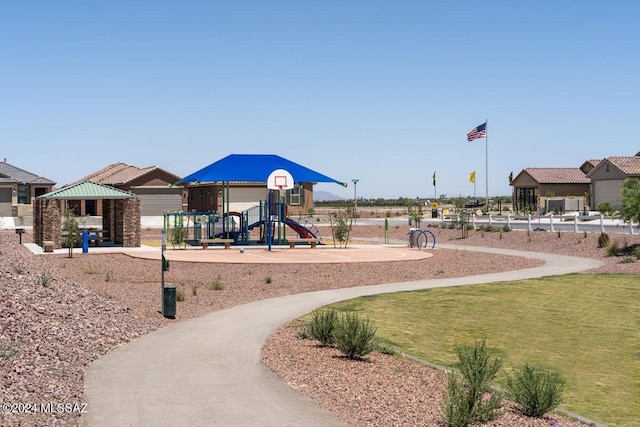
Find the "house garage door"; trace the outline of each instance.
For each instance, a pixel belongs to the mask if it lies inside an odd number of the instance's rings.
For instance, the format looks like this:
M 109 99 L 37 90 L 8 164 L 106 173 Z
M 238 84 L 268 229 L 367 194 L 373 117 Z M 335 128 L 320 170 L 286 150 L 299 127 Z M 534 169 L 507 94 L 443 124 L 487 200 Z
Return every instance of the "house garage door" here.
M 598 180 L 594 182 L 594 207 L 596 207 L 601 203 L 605 202 L 609 202 L 612 207 L 618 206 L 619 202 L 619 195 L 621 187 L 622 181 L 618 180 Z
M 12 217 L 12 190 L 9 188 L 2 188 L 0 191 L 0 217 Z
M 268 189 L 266 187 L 254 188 L 241 188 L 231 187 L 229 190 L 229 211 L 236 211 L 240 212 L 260 204 L 260 202 L 266 200 L 268 193 Z
M 165 211 L 171 211 L 173 212 L 182 210 L 182 188 L 156 187 L 137 187 L 130 190 L 140 198 L 141 216 L 158 216 L 163 215 Z

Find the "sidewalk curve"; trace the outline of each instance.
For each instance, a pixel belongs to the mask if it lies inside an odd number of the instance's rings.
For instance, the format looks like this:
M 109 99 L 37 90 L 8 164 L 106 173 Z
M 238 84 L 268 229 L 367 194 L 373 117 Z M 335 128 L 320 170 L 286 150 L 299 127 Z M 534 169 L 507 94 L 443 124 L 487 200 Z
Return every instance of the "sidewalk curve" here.
M 523 256 L 545 260 L 544 265 L 529 269 L 459 278 L 426 280 L 312 292 L 257 301 L 175 324 L 151 333 L 105 355 L 91 364 L 85 372 L 84 400 L 88 405 L 88 413 L 81 415 L 81 425 L 86 426 L 343 426 L 337 418 L 286 384 L 260 363 L 260 349 L 267 338 L 285 323 L 323 305 L 364 295 L 402 291 L 523 279 L 576 272 L 598 267 L 602 263 L 594 259 L 519 251 L 451 245 L 438 245 L 445 248 Z

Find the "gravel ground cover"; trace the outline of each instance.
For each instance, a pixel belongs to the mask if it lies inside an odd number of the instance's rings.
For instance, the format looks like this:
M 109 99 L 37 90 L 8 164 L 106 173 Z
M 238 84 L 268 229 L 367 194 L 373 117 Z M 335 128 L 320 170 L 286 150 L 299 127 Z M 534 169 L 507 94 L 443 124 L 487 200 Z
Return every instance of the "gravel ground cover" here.
M 165 275 L 166 284 L 175 284 L 185 299 L 177 304 L 177 319 L 164 319 L 160 313 L 160 271 L 157 261 L 141 260 L 118 254 L 53 255 L 34 255 L 18 243 L 14 232 L 0 232 L 0 402 L 12 404 L 12 411 L 29 413 L 0 413 L 0 425 L 78 425 L 82 403 L 83 370 L 89 363 L 112 349 L 168 324 L 259 299 L 315 290 L 441 277 L 457 277 L 536 266 L 539 262 L 521 258 L 439 249 L 428 260 L 372 264 L 335 264 L 279 266 L 265 265 L 174 263 Z M 302 345 L 286 326 L 265 345 L 265 363 L 293 385 L 313 398 L 313 387 L 303 374 L 323 379 L 327 386 L 315 392 L 322 405 L 338 414 L 351 425 L 436 425 L 434 419 L 424 418 L 433 399 L 440 396 L 438 373 L 419 365 L 376 353 L 369 364 L 349 364 L 337 357 L 321 357 L 314 345 Z M 492 246 L 594 257 L 606 260 L 599 272 L 640 273 L 640 263 L 621 263 L 622 258 L 605 258 L 603 249 L 597 249 L 597 235 L 538 233 L 533 232 L 485 233 L 470 231 L 468 239 L 460 239 L 460 230 L 434 229 L 439 243 Z M 379 226 L 356 226 L 352 238 L 362 241 L 378 241 L 384 234 Z M 390 237 L 396 241 L 407 241 L 408 226 L 390 229 Z M 640 243 L 638 236 L 613 236 L 625 247 Z M 142 240 L 158 239 L 158 231 L 146 230 Z M 308 362 L 302 366 L 282 363 L 292 359 Z M 572 426 L 570 421 L 561 418 L 557 425 Z M 546 424 L 513 424 L 505 418 L 507 425 L 550 425 Z M 30 242 L 31 234 L 25 234 L 22 242 Z M 372 387 L 384 383 L 389 387 Z

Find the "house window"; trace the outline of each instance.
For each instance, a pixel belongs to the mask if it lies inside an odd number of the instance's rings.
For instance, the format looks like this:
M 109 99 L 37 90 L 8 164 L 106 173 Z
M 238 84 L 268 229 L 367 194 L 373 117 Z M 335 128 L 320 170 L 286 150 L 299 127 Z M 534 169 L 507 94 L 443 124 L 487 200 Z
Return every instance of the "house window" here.
M 29 204 L 30 201 L 28 195 L 28 187 L 26 186 L 18 186 L 18 204 Z
M 304 204 L 304 187 L 296 185 L 293 189 L 287 191 L 287 204 L 295 206 L 302 205 Z

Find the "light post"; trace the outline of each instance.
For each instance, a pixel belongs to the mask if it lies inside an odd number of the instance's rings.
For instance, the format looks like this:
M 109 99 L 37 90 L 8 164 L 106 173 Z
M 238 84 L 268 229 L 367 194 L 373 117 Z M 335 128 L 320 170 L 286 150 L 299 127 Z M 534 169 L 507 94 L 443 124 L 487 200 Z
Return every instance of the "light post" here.
M 354 224 L 357 224 L 357 184 L 359 181 L 359 179 L 353 179 L 351 180 L 354 185 Z

